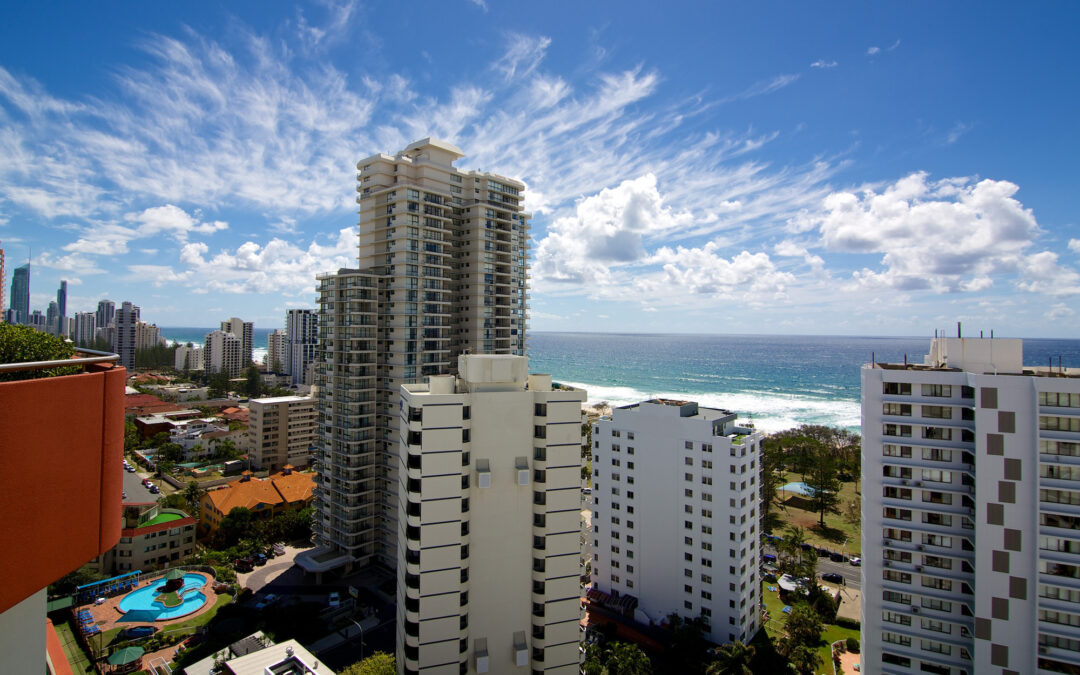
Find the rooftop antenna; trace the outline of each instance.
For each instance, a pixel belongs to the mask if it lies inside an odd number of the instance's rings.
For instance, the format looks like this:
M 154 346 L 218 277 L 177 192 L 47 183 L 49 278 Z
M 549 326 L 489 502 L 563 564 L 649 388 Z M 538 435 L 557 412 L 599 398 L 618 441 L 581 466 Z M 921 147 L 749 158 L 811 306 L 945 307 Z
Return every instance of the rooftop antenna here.
M 961 329 L 961 322 L 957 321 L 957 339 L 962 338 Z

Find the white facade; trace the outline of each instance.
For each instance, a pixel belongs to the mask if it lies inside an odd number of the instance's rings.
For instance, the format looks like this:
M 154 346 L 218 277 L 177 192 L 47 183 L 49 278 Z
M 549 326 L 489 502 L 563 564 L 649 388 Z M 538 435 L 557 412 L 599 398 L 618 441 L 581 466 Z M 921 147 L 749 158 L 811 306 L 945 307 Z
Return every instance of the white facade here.
M 286 332 L 279 329 L 274 329 L 268 336 L 268 340 L 266 362 L 266 368 L 268 372 L 277 373 L 287 373 L 285 356 L 287 347 L 286 336 Z
M 229 319 L 221 322 L 221 331 L 232 334 L 240 340 L 240 346 L 241 370 L 245 369 L 252 363 L 253 347 L 253 322 L 245 322 L 239 318 L 233 317 Z
M 289 374 L 293 385 L 312 384 L 312 380 L 308 378 L 309 367 L 315 360 L 317 340 L 318 315 L 314 309 L 289 309 L 286 313 L 286 344 L 282 362 L 285 368 L 285 372 Z
M 315 441 L 316 419 L 314 399 L 305 397 L 288 396 L 275 398 L 253 399 L 249 402 L 249 434 L 251 445 L 250 458 L 254 468 L 278 473 L 287 463 L 298 469 L 308 466 L 312 447 Z
M 136 325 L 136 350 L 150 349 L 164 342 L 159 328 L 154 324 L 150 324 L 140 321 Z
M 587 395 L 581 390 L 552 388 L 550 375 L 528 375 L 525 356 L 459 356 L 458 376 L 433 376 L 428 384 L 405 384 L 401 392 L 398 518 L 404 537 L 398 540 L 398 592 L 397 657 L 400 673 L 577 673 L 579 668 L 581 547 L 581 404 Z
M 88 346 L 93 345 L 95 339 L 96 325 L 96 314 L 92 312 L 77 312 L 74 318 L 74 328 L 72 332 L 72 338 L 76 345 L 84 345 Z
M 656 399 L 614 409 L 611 417 L 600 418 L 593 430 L 592 587 L 618 599 L 629 595 L 637 599 L 635 618 L 644 623 L 659 623 L 672 613 L 689 618 L 702 616 L 709 628 L 706 638 L 716 643 L 749 642 L 758 629 L 759 494 L 760 452 L 764 433 L 737 425 L 735 413 L 702 407 L 693 402 Z
M 200 347 L 188 347 L 185 345 L 179 345 L 175 352 L 175 369 L 181 371 L 185 370 L 196 371 L 204 369 L 204 349 Z
M 870 364 L 862 367 L 863 535 L 862 651 L 881 658 L 863 660 L 863 673 L 1030 673 L 1079 672 L 1080 660 L 1080 370 L 1023 366 L 1021 340 L 935 338 L 923 364 Z
M 231 333 L 216 330 L 206 334 L 203 357 L 205 370 L 209 374 L 221 372 L 226 372 L 230 378 L 240 377 L 244 367 L 242 359 L 242 340 Z

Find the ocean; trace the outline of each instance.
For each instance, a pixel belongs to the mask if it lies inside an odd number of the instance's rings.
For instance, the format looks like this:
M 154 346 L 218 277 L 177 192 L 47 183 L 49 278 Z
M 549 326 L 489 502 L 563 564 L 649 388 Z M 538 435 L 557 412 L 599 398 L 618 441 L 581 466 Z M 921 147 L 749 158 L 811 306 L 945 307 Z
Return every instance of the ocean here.
M 531 332 L 529 336 L 530 372 L 551 374 L 555 381 L 587 389 L 589 401 L 623 405 L 658 396 L 694 400 L 706 406 L 730 409 L 745 419 L 752 419 L 757 428 L 771 432 L 806 424 L 823 424 L 858 431 L 860 423 L 860 367 L 874 356 L 880 362 L 922 361 L 929 348 L 930 337 L 878 337 L 582 333 Z M 1024 339 L 1024 364 L 1038 365 L 1061 361 L 1065 367 L 1080 367 L 1080 340 Z M 202 343 L 209 328 L 162 328 L 162 335 L 171 341 Z M 266 351 L 268 329 L 254 329 L 255 360 L 261 360 Z

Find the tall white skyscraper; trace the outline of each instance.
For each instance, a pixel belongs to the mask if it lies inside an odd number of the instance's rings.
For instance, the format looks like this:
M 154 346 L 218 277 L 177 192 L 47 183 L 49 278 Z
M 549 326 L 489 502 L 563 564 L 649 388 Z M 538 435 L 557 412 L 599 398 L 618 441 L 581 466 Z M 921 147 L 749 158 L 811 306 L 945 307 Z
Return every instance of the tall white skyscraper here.
M 358 162 L 359 268 L 319 277 L 319 340 L 316 383 L 320 386 L 320 440 L 324 462 L 348 460 L 348 465 L 363 468 L 363 483 L 330 481 L 319 492 L 320 506 L 328 511 L 374 490 L 383 509 L 379 514 L 335 526 L 317 520 L 315 527 L 320 554 L 328 550 L 345 554 L 335 564 L 361 565 L 376 562 L 392 569 L 396 564 L 398 464 L 397 442 L 399 385 L 432 375 L 452 373 L 457 355 L 468 353 L 523 355 L 525 348 L 527 280 L 528 214 L 523 213 L 520 202 L 523 183 L 494 174 L 460 170 L 452 165 L 464 155 L 456 146 L 426 138 L 393 155 L 377 154 Z M 326 567 L 303 558 L 310 571 Z M 349 457 L 333 457 L 343 450 Z
M 285 366 L 286 360 L 285 356 L 287 345 L 286 332 L 279 329 L 275 329 L 268 335 L 267 368 L 269 372 L 283 374 L 288 372 Z
M 224 372 L 231 378 L 239 377 L 244 369 L 242 358 L 242 340 L 233 333 L 216 330 L 206 334 L 203 352 L 204 369 L 208 375 Z
M 593 427 L 592 579 L 598 604 L 632 608 L 658 624 L 671 614 L 702 618 L 708 627 L 706 637 L 713 642 L 750 641 L 759 627 L 758 598 L 760 453 L 764 434 L 738 424 L 735 412 L 702 407 L 691 401 L 655 399 L 613 409 L 613 416 L 600 418 Z
M 309 367 L 315 358 L 317 339 L 317 315 L 314 309 L 288 309 L 286 315 L 286 335 L 285 368 L 291 379 L 291 383 L 295 385 L 312 383 L 306 380 Z
M 75 325 L 73 339 L 76 345 L 89 346 L 93 345 L 95 339 L 96 327 L 96 314 L 93 312 L 77 312 L 75 315 Z
M 934 338 L 923 364 L 869 364 L 862 368 L 863 510 L 862 654 L 862 673 L 1080 673 L 1080 370 L 1022 365 L 1022 341 L 1013 339 Z
M 398 615 L 397 658 L 402 672 L 442 674 L 539 672 L 575 674 L 579 671 L 581 548 L 581 404 L 587 395 L 581 390 L 552 387 L 550 375 L 529 375 L 525 356 L 459 356 L 458 375 L 431 376 L 429 383 L 402 385 L 399 463 L 404 469 L 396 501 L 404 539 L 398 541 Z
M 139 322 L 140 308 L 125 300 L 115 314 L 116 329 L 113 338 L 113 351 L 120 356 L 120 364 L 130 370 L 134 368 L 134 356 L 137 342 L 136 327 Z
M 241 319 L 234 317 L 221 322 L 221 331 L 232 334 L 242 341 L 240 345 L 241 355 L 241 370 L 245 369 L 252 363 L 253 347 L 253 322 L 245 322 Z

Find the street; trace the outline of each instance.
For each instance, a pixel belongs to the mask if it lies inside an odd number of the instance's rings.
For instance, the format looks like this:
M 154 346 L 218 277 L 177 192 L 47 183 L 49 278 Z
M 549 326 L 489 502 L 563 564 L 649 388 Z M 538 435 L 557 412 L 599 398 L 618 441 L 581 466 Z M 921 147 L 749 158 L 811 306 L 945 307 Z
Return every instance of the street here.
M 143 476 L 138 471 L 134 472 L 129 472 L 125 470 L 123 480 L 123 488 L 127 496 L 123 503 L 143 503 L 156 502 L 160 495 L 153 495 L 147 488 L 142 485 Z M 156 479 L 150 478 L 155 484 L 159 483 Z
M 818 576 L 825 573 L 839 573 L 843 578 L 847 587 L 857 590 L 861 590 L 861 567 L 853 566 L 846 562 L 835 562 L 824 556 L 819 556 L 817 567 Z M 762 554 L 768 553 L 776 555 L 776 548 L 770 543 L 762 545 Z

